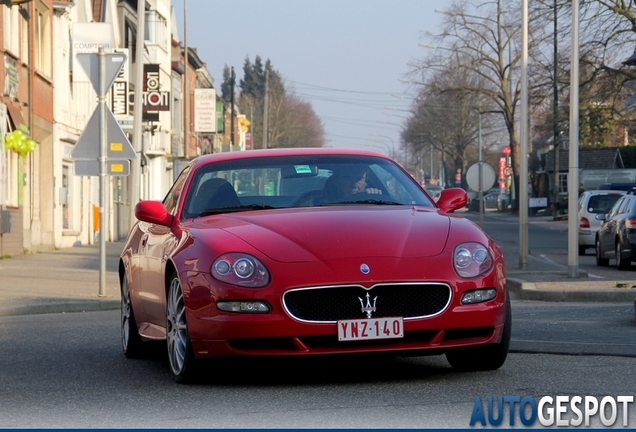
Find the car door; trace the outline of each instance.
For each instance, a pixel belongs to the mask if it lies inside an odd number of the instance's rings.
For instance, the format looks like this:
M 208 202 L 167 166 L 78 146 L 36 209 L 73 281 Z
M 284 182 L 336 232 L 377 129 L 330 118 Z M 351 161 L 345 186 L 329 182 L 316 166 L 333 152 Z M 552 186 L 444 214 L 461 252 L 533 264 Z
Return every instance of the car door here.
M 616 219 L 617 224 L 615 230 L 616 228 L 616 236 L 621 244 L 622 248 L 626 248 L 631 242 L 628 230 L 632 228 L 627 226 L 629 220 L 630 222 L 634 211 L 634 200 L 636 197 L 632 195 L 629 195 L 624 197 L 625 204 L 621 207 L 619 216 Z
M 615 247 L 615 239 L 621 223 L 621 219 L 624 214 L 625 209 L 628 207 L 629 203 L 628 197 L 622 197 L 610 210 L 606 217 L 605 221 L 599 230 L 598 234 L 601 247 L 600 255 L 604 256 L 609 252 L 613 252 Z
M 180 232 L 169 227 L 156 224 L 141 222 L 140 226 L 143 232 L 140 242 L 139 253 L 140 258 L 139 293 L 142 303 L 146 325 L 153 328 L 143 330 L 147 334 L 151 334 L 157 337 L 162 337 L 163 328 L 166 323 L 166 279 L 165 270 L 167 261 L 178 243 L 175 232 Z M 163 201 L 163 205 L 169 213 L 175 217 L 189 170 L 187 166 L 175 182 Z M 175 219 L 172 224 L 180 223 Z

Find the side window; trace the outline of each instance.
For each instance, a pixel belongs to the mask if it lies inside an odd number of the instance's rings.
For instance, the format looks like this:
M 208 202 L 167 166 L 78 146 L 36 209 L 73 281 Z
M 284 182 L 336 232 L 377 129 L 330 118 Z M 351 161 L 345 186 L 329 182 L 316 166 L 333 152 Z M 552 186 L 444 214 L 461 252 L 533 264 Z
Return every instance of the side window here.
M 163 201 L 164 206 L 169 214 L 175 215 L 180 196 L 183 189 L 184 184 L 190 170 L 190 166 L 186 166 L 181 173 L 170 190 L 169 191 Z
M 623 204 L 624 198 L 621 198 L 611 209 L 607 217 L 608 219 L 613 217 L 614 216 L 618 213 L 618 211 Z

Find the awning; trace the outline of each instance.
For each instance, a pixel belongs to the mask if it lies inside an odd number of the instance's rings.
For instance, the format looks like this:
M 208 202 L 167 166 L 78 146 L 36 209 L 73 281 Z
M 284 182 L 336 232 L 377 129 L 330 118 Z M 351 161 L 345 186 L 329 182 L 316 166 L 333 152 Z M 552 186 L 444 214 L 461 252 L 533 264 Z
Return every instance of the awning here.
M 10 103 L 6 104 L 9 115 L 13 123 L 14 129 L 18 129 L 19 128 L 21 124 L 23 124 L 28 127 L 28 125 L 24 119 L 19 108 Z

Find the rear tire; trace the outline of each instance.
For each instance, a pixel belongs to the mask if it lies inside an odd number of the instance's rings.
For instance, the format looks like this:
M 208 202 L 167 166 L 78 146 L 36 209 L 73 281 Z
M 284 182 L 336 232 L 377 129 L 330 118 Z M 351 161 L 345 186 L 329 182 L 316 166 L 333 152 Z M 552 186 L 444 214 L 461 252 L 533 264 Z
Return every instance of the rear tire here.
M 183 294 L 179 279 L 176 273 L 171 276 L 168 292 L 166 315 L 166 333 L 167 347 L 170 369 L 176 382 L 179 383 L 190 383 L 194 379 L 196 362 L 190 340 L 188 332 Z
M 609 259 L 605 258 L 602 257 L 602 250 L 600 245 L 600 241 L 597 237 L 596 242 L 596 262 L 597 266 L 608 266 L 609 262 Z
M 463 371 L 491 371 L 500 368 L 504 363 L 508 354 L 511 336 L 512 323 L 510 299 L 508 293 L 506 293 L 506 309 L 503 333 L 501 342 L 484 346 L 454 350 L 446 352 L 446 357 L 451 366 L 455 369 Z
M 586 247 L 579 244 L 578 249 L 578 255 L 580 256 L 584 256 L 586 251 Z
M 620 242 L 618 240 L 615 247 L 615 251 L 616 267 L 620 270 L 628 270 L 631 264 L 631 260 L 627 259 L 624 259 L 621 252 Z
M 143 342 L 139 334 L 130 298 L 130 292 L 126 275 L 124 275 L 121 284 L 121 336 L 123 353 L 128 358 L 138 358 L 142 356 L 144 351 Z

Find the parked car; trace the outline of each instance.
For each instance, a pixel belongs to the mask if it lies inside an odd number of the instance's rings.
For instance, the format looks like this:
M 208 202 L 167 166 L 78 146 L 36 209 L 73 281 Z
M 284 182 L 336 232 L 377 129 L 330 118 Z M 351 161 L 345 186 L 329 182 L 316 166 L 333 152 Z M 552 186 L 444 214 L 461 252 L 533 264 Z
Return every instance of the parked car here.
M 483 196 L 484 202 L 484 208 L 489 209 L 495 209 L 501 211 L 507 209 L 510 203 L 510 199 L 508 194 L 500 191 L 491 192 Z
M 441 192 L 445 189 L 441 186 L 435 185 L 427 185 L 426 184 L 425 189 L 434 200 L 437 201 L 441 195 Z
M 601 221 L 595 217 L 599 214 L 606 214 L 619 198 L 625 194 L 625 191 L 617 190 L 591 190 L 583 192 L 579 197 L 578 204 L 578 219 L 579 223 L 578 236 L 578 253 L 580 256 L 585 255 L 586 248 L 594 248 L 596 245 L 596 235 L 601 225 Z
M 596 262 L 598 266 L 607 266 L 610 259 L 614 259 L 616 263 L 616 268 L 623 270 L 629 268 L 632 260 L 636 259 L 636 196 L 633 191 L 629 191 L 628 193 L 619 198 L 606 215 L 604 214 L 599 214 L 595 217 L 603 222 L 596 235 Z
M 597 188 L 597 190 L 617 190 L 628 191 L 632 189 L 636 188 L 636 183 L 601 183 Z
M 458 187 L 443 190 L 436 204 L 397 162 L 376 152 L 325 148 L 321 149 L 277 149 L 221 153 L 197 157 L 184 168 L 163 201 L 140 201 L 135 208 L 136 221 L 124 246 L 119 265 L 121 296 L 121 329 L 123 353 L 128 357 L 138 357 L 146 352 L 145 340 L 166 340 L 170 371 L 178 383 L 194 379 L 200 358 L 248 356 L 297 356 L 384 353 L 430 355 L 444 354 L 452 367 L 462 370 L 494 370 L 504 364 L 509 346 L 512 318 L 504 271 L 504 258 L 500 247 L 474 223 L 451 212 L 466 205 L 467 193 Z M 238 178 L 249 179 L 254 188 L 239 196 L 235 189 Z M 341 182 L 347 182 L 345 196 L 333 197 Z

